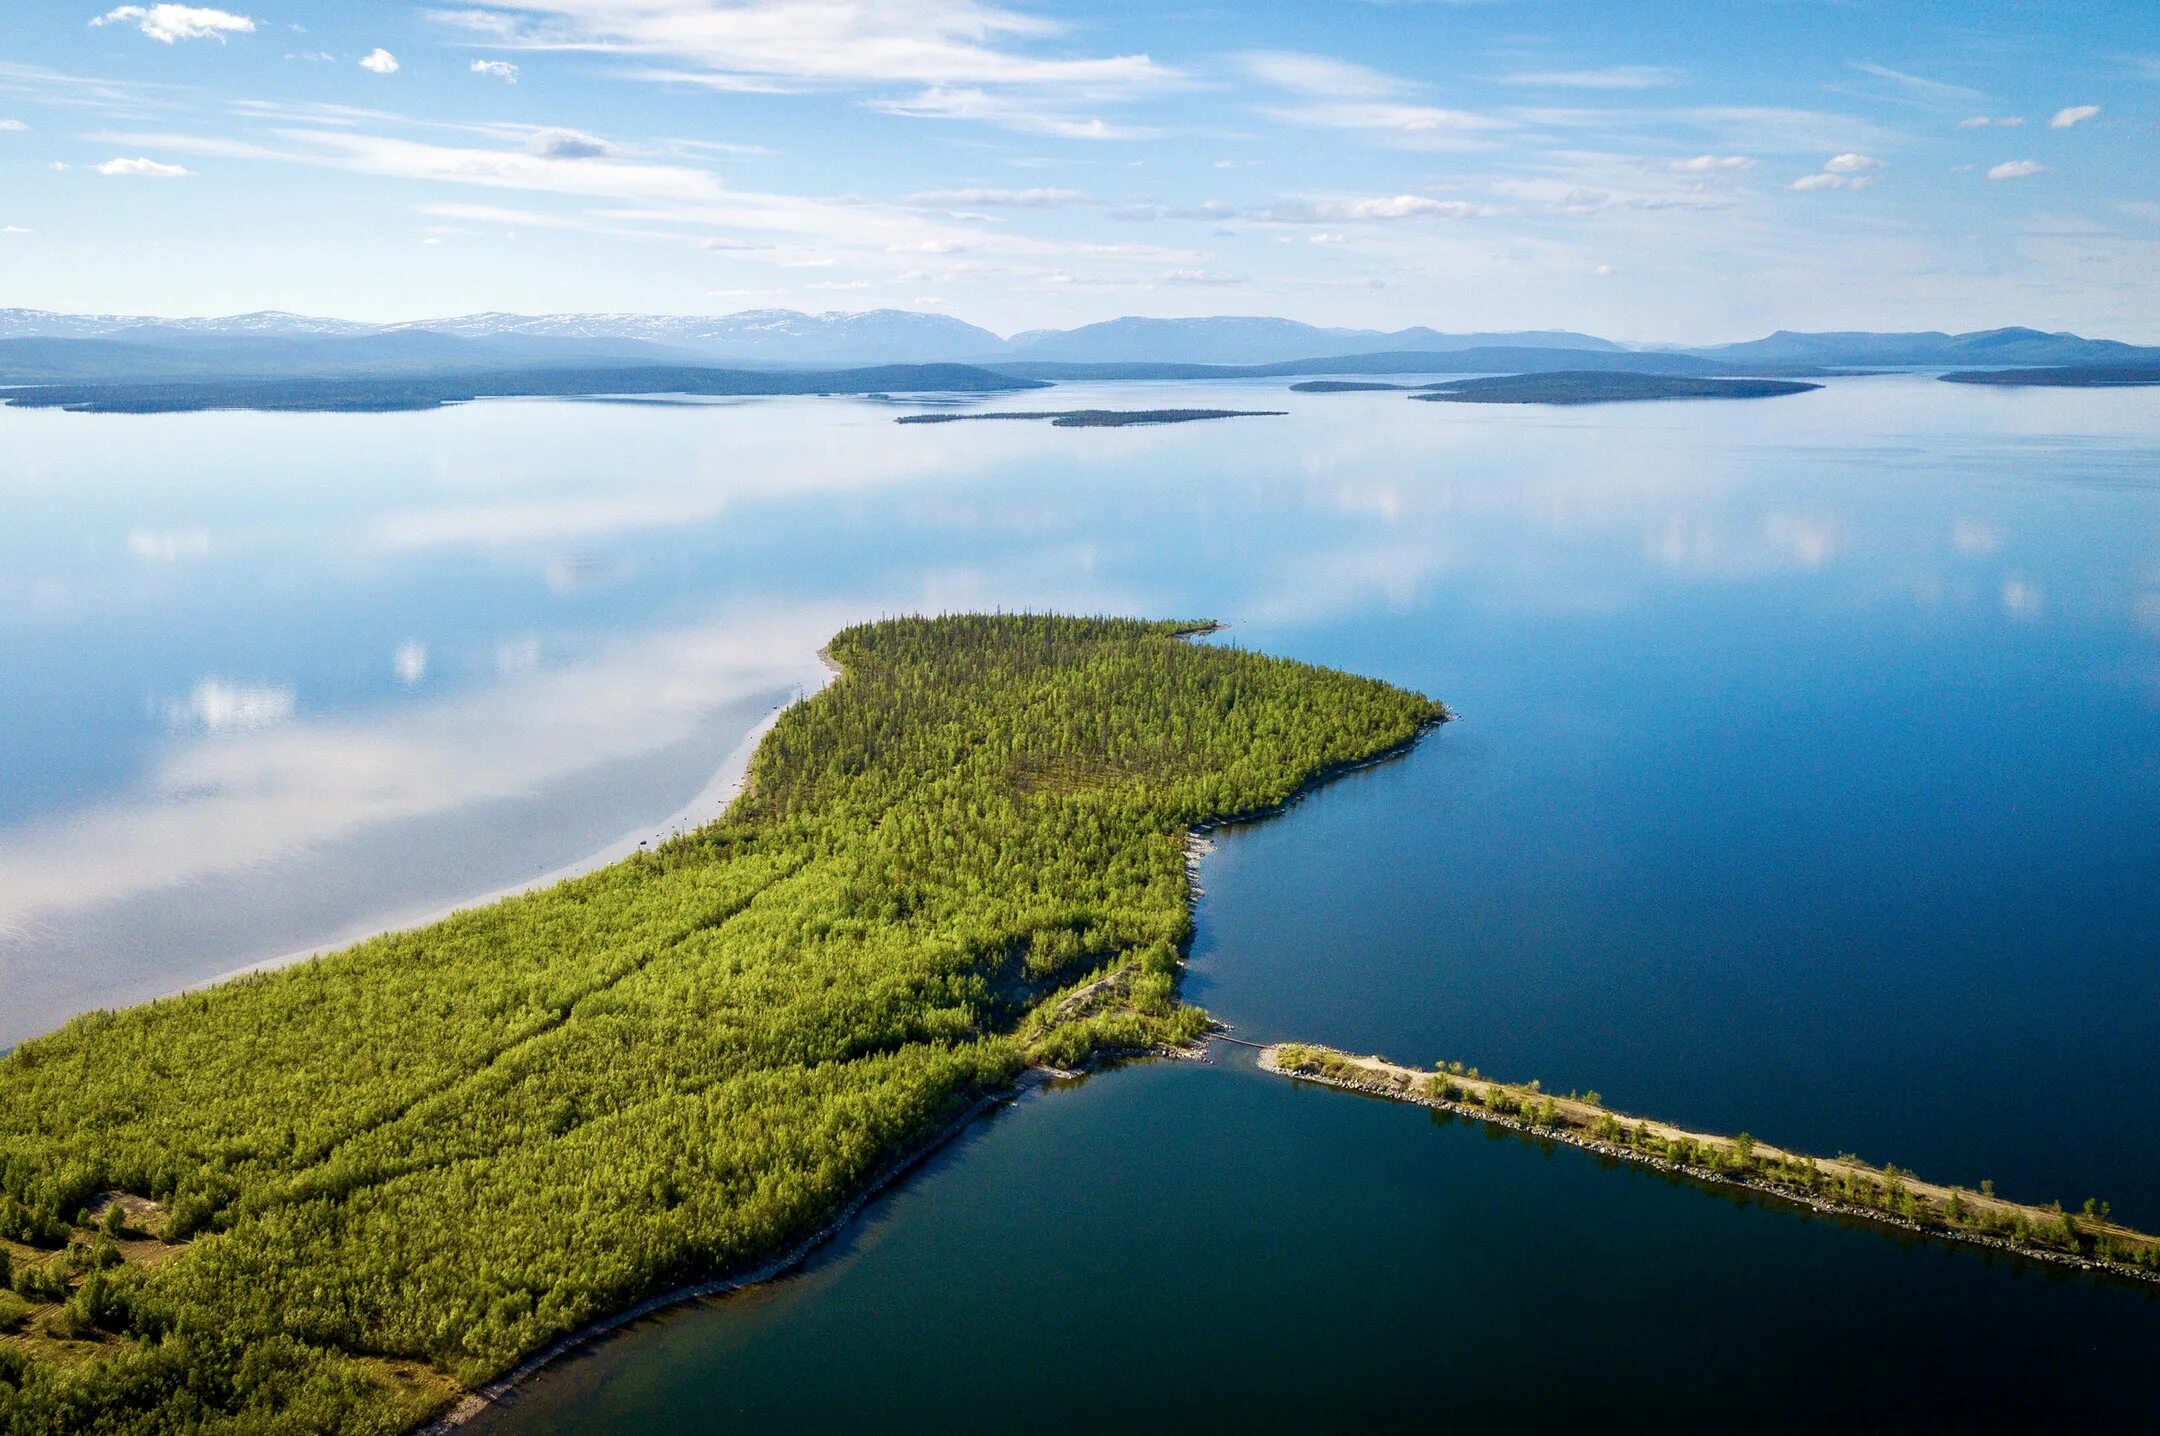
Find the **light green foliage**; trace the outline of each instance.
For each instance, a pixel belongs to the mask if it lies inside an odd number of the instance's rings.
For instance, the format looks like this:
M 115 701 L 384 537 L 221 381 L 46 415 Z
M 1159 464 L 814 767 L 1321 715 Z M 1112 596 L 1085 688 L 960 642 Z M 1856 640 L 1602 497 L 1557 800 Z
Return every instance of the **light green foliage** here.
M 441 1397 L 399 1389 L 386 1358 L 417 1359 L 468 1384 L 639 1296 L 757 1259 L 816 1228 L 889 1160 L 1034 1060 L 1074 1065 L 1104 1051 L 1190 1040 L 1203 1019 L 1172 996 L 1178 955 L 1190 932 L 1182 838 L 1193 823 L 1280 805 L 1318 773 L 1402 745 L 1444 714 L 1427 699 L 1368 680 L 1180 639 L 1178 624 L 976 615 L 847 629 L 830 646 L 846 676 L 782 717 L 754 757 L 750 793 L 709 828 L 585 877 L 295 967 L 124 1012 L 88 1015 L 0 1060 L 0 1234 L 51 1247 L 101 1191 L 126 1190 L 166 1204 L 162 1236 L 192 1241 L 163 1265 L 70 1266 L 54 1338 L 97 1341 L 82 1361 L 31 1361 L 18 1381 L 0 1375 L 0 1433 L 62 1429 L 395 1430 Z

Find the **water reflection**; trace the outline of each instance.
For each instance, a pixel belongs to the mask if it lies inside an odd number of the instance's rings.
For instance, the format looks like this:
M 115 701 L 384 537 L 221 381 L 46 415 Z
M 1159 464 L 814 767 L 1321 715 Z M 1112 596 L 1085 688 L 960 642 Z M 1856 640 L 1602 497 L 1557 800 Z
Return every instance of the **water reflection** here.
M 1527 797 L 1573 762 L 1574 817 L 1510 839 L 1503 814 L 1478 815 L 1496 840 L 1597 850 L 1599 813 L 1636 799 L 1622 773 L 1684 793 L 1721 724 L 1744 730 L 1761 705 L 1850 690 L 1885 699 L 1896 667 L 2114 697 L 2049 735 L 1985 730 L 2016 787 L 2075 743 L 2131 745 L 2124 769 L 2056 771 L 2063 809 L 2151 802 L 2150 740 L 2123 737 L 2124 705 L 2149 724 L 2160 623 L 2160 530 L 2151 513 L 2155 426 L 2145 394 L 2001 395 L 1903 378 L 1838 381 L 1806 405 L 1637 406 L 1570 412 L 1419 405 L 1395 395 L 1284 396 L 1277 385 L 1178 389 L 1178 403 L 1291 408 L 1291 417 L 1149 430 L 1056 430 L 1034 425 L 893 426 L 891 407 L 841 399 L 665 406 L 496 402 L 429 414 L 98 416 L 0 411 L 0 659 L 11 682 L 0 734 L 0 1043 L 86 1007 L 145 995 L 541 873 L 684 809 L 770 705 L 817 676 L 810 655 L 835 626 L 883 612 L 960 607 L 1060 607 L 1224 617 L 1240 642 L 1370 671 L 1437 691 L 1512 743 L 1543 726 L 1595 751 L 1517 753 L 1508 781 Z M 1681 809 L 1669 821 L 1673 841 L 1750 845 L 1772 841 L 1729 813 Z M 1059 396 L 1076 407 L 1158 405 L 1160 386 L 1073 386 Z M 1735 776 L 1771 808 L 1817 800 L 1806 778 Z M 1646 704 L 1694 715 L 1687 731 L 1644 718 Z

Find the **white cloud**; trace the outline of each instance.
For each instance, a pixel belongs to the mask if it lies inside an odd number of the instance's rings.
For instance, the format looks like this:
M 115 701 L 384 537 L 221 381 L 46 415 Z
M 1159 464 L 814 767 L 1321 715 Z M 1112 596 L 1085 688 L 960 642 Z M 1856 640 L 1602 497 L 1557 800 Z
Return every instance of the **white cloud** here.
M 1986 177 L 1993 182 L 2025 178 L 2042 173 L 2046 167 L 2037 161 L 2023 159 L 1996 164 L 1987 170 Z
M 173 725 L 198 727 L 211 732 L 246 731 L 272 726 L 292 718 L 296 705 L 295 690 L 289 685 L 239 685 L 214 677 L 199 682 L 186 699 L 165 705 L 167 720 Z
M 125 544 L 130 556 L 153 562 L 171 562 L 202 557 L 212 549 L 209 532 L 200 529 L 178 530 L 158 530 L 136 527 L 126 534 Z
M 114 177 L 141 177 L 174 178 L 186 176 L 193 173 L 183 166 L 158 162 L 147 158 L 116 158 L 96 166 L 99 174 Z
M 1275 87 L 1302 94 L 1336 98 L 1378 98 L 1400 94 L 1412 88 L 1408 82 L 1356 64 L 1310 53 L 1277 51 L 1250 52 L 1237 57 L 1239 65 L 1249 75 Z
M 983 208 L 990 207 L 1053 208 L 1092 203 L 1092 197 L 1082 192 L 1052 187 L 1023 189 L 962 189 L 923 191 L 905 197 L 900 203 L 918 208 Z
M 923 87 L 912 102 L 881 95 L 879 107 L 894 113 L 985 122 L 1073 138 L 1118 138 L 1122 132 L 1073 108 L 1113 101 L 1181 81 L 1179 73 L 1141 54 L 1082 57 L 1033 53 L 1035 45 L 1064 35 L 1064 24 L 978 0 L 915 0 L 908 4 L 835 3 L 822 0 L 482 0 L 439 17 L 510 50 L 573 50 L 670 62 L 618 73 L 662 83 L 691 83 L 750 93 L 825 88 Z
M 1855 152 L 1837 154 L 1825 162 L 1822 171 L 1793 181 L 1789 188 L 1796 191 L 1807 192 L 1836 189 L 1857 190 L 1872 184 L 1883 167 L 1881 160 Z
M 1970 129 L 1991 127 L 2014 128 L 2021 127 L 2026 123 L 2022 117 L 1991 117 L 1983 115 L 1970 117 L 1959 122 L 1958 128 Z
M 1735 173 L 1747 170 L 1754 166 L 1755 160 L 1741 156 L 1721 156 L 1710 153 L 1688 158 L 1669 161 L 1666 167 L 1672 172 L 1690 174 L 1706 174 Z
M 358 63 L 360 67 L 378 75 L 386 75 L 398 72 L 400 65 L 396 58 L 386 50 L 378 47 L 362 58 Z
M 408 639 L 398 645 L 393 654 L 392 661 L 393 670 L 401 683 L 409 687 L 421 681 L 427 671 L 429 652 L 427 645 L 416 639 Z
M 28 235 L 34 232 L 30 229 L 25 227 L 13 225 L 0 226 L 0 235 Z
M 1603 90 L 1637 90 L 1671 85 L 1679 79 L 1681 72 L 1665 67 L 1638 65 L 1615 65 L 1596 69 L 1524 72 L 1501 76 L 1500 82 L 1508 85 Z
M 526 142 L 527 153 L 553 159 L 587 159 L 611 157 L 620 153 L 619 148 L 606 140 L 574 130 L 555 128 L 545 128 L 532 132 Z
M 0 118 L 0 132 L 22 132 L 29 128 L 26 123 L 18 119 L 8 118 Z
M 1482 217 L 1495 213 L 1490 207 L 1459 200 L 1440 200 L 1418 195 L 1401 194 L 1389 196 L 1289 200 L 1255 210 L 1247 217 L 1269 223 L 1328 223 L 1346 221 L 1379 222 L 1424 218 L 1459 219 Z
M 1201 269 L 1181 269 L 1167 272 L 1161 276 L 1163 282 L 1171 285 L 1205 287 L 1232 285 L 1247 281 L 1246 276 Z
M 1109 141 L 1145 138 L 1153 131 L 1060 111 L 1035 98 L 988 91 L 978 87 L 931 87 L 909 97 L 881 97 L 864 103 L 882 113 L 915 118 L 980 121 L 1030 133 L 1069 139 Z
M 2101 106 L 2088 104 L 2064 108 L 2058 111 L 2049 121 L 2049 127 L 2056 129 L 2067 129 L 2083 121 L 2097 116 L 2101 111 Z
M 161 3 L 149 6 L 129 5 L 118 7 L 92 20 L 90 25 L 134 24 L 145 36 L 169 45 L 185 39 L 210 38 L 222 43 L 229 33 L 253 33 L 256 24 L 252 18 L 212 8 Z
M 519 76 L 519 67 L 514 63 L 502 60 L 482 59 L 473 61 L 470 66 L 470 73 L 487 76 L 512 84 L 517 84 Z

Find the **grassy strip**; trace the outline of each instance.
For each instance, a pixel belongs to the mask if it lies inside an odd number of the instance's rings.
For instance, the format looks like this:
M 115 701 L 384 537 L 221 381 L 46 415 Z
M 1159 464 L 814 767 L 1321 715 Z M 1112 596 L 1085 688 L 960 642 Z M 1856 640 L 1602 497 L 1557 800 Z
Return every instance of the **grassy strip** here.
M 1891 1164 L 1877 1168 L 1850 1155 L 1825 1158 L 1785 1151 L 1743 1133 L 1733 1136 L 1703 1133 L 1612 1111 L 1597 1093 L 1546 1093 L 1538 1081 L 1516 1084 L 1488 1078 L 1456 1061 L 1429 1071 L 1304 1043 L 1285 1043 L 1263 1050 L 1262 1066 L 1269 1070 L 1450 1110 L 1697 1177 L 1744 1185 L 1824 1209 L 2154 1280 L 2160 1278 L 2160 1238 L 2111 1221 L 2107 1203 L 2089 1199 L 2079 1211 L 2014 1202 L 1996 1195 L 1990 1181 L 1974 1190 L 1925 1182 Z
M 0 1317 L 0 1431 L 395 1431 L 560 1339 L 654 1294 L 755 1268 L 826 1224 L 895 1161 L 1031 1065 L 1078 1066 L 1104 1053 L 1187 1044 L 1206 1020 L 1175 997 L 1175 973 L 1190 932 L 1186 834 L 1212 819 L 1279 806 L 1315 778 L 1401 746 L 1445 715 L 1437 703 L 1387 684 L 1182 638 L 1195 624 L 979 614 L 844 630 L 828 649 L 844 676 L 779 719 L 753 757 L 748 791 L 716 824 L 597 872 L 300 965 L 126 1011 L 90 1014 L 0 1060 L 0 1230 L 19 1297 Z M 115 1196 L 136 1212 L 141 1241 L 110 1243 L 99 1225 Z

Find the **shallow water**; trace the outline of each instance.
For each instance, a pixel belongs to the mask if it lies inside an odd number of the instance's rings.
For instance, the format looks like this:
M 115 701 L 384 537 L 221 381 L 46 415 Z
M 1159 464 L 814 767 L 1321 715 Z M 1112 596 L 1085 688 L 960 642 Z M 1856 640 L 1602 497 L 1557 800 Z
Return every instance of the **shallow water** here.
M 2072 1203 L 2097 1193 L 2130 1220 L 2160 1225 L 2160 1155 L 2124 1137 L 2123 1112 L 2160 1082 L 2160 407 L 2149 392 L 2001 392 L 1888 376 L 1760 403 L 1495 410 L 1252 386 L 1071 386 L 1057 407 L 1286 407 L 1291 415 L 1154 429 L 1062 430 L 1031 424 L 892 426 L 893 407 L 839 399 L 659 407 L 506 402 L 410 416 L 0 414 L 0 660 L 15 691 L 0 722 L 0 1040 L 555 869 L 682 808 L 769 704 L 816 678 L 810 652 L 839 623 L 909 608 L 1058 607 L 1229 619 L 1226 639 L 1422 687 L 1464 715 L 1404 760 L 1345 779 L 1278 820 L 1226 833 L 1209 864 L 1188 994 L 1253 1037 L 1298 1036 L 1601 1091 L 1620 1107 Z M 535 1430 L 747 1425 L 969 1427 L 1013 1408 L 1259 1421 L 1441 1413 L 1492 1426 L 1620 1409 L 1688 1418 L 1743 1399 L 1891 1425 L 2002 1409 L 2013 1370 L 2056 1410 L 2118 1417 L 2101 1372 L 2160 1337 L 2160 1305 L 2138 1294 L 1727 1201 L 1331 1093 L 1302 1092 L 1225 1065 L 1118 1073 L 1003 1114 L 898 1196 L 811 1277 L 648 1324 L 538 1383 L 502 1424 Z

